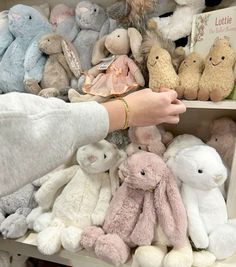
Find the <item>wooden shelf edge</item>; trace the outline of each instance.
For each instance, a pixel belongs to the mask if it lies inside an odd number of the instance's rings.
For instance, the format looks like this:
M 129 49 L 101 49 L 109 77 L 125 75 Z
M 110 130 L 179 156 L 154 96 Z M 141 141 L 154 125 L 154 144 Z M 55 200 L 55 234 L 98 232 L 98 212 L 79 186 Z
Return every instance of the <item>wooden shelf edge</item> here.
M 186 106 L 187 108 L 194 109 L 223 109 L 236 110 L 236 101 L 232 100 L 226 100 L 218 102 L 206 101 L 195 101 L 183 100 L 183 102 Z

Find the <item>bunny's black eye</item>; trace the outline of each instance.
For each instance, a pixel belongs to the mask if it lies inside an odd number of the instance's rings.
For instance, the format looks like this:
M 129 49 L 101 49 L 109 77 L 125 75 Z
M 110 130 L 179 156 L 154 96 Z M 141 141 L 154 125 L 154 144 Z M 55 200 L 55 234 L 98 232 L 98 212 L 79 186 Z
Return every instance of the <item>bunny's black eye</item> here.
M 138 149 L 141 150 L 141 146 L 139 146 Z
M 145 176 L 145 174 L 146 174 L 144 170 L 143 170 L 139 173 L 143 176 Z
M 203 170 L 199 169 L 198 172 L 200 174 L 204 173 L 203 172 Z
M 156 59 L 159 59 L 159 56 L 156 56 Z
M 97 9 L 95 7 L 94 12 L 97 12 Z
M 119 38 L 120 38 L 120 35 L 116 36 Z
M 221 59 L 224 60 L 225 58 L 225 56 L 222 56 Z
M 212 61 L 212 57 L 211 56 L 209 60 Z
M 107 157 L 106 153 L 105 155 L 104 153 L 104 159 L 108 158 Z
M 196 63 L 196 60 L 193 60 L 193 63 Z
M 216 137 L 215 139 L 216 143 L 218 140 Z
M 30 14 L 29 17 L 30 21 L 32 18 L 32 16 Z

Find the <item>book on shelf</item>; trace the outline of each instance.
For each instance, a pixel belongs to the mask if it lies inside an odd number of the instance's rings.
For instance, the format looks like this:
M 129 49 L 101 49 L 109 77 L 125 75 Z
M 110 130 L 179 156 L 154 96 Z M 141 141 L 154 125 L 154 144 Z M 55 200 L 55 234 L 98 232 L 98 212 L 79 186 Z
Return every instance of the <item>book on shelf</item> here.
M 194 51 L 200 54 L 204 58 L 206 57 L 210 49 L 214 42 L 217 37 L 227 37 L 230 41 L 230 43 L 236 54 L 236 6 L 233 7 L 231 7 L 195 15 L 193 21 L 192 27 L 192 31 L 190 45 L 190 52 Z M 229 98 L 236 100 L 236 81 L 235 83 L 235 87 Z M 234 71 L 236 79 L 236 65 Z

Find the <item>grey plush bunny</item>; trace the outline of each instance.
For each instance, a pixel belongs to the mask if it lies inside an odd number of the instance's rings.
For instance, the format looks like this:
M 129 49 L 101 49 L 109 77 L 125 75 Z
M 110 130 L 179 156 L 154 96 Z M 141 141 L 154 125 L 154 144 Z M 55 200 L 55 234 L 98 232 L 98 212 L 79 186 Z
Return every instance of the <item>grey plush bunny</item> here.
M 6 50 L 0 63 L 0 92 L 5 93 L 13 91 L 23 92 L 25 88 L 24 83 L 24 79 L 40 80 L 42 76 L 42 72 L 46 59 L 39 50 L 37 44 L 38 40 L 43 33 L 49 32 L 52 30 L 50 25 L 46 18 L 38 11 L 31 7 L 23 5 L 14 5 L 9 11 L 8 15 L 9 25 L 9 29 L 15 39 Z
M 76 38 L 73 43 L 78 52 L 81 63 L 82 70 L 86 70 L 90 69 L 92 65 L 91 66 L 92 53 L 95 42 L 102 37 L 110 32 L 115 28 L 114 21 L 110 20 L 106 14 L 105 10 L 100 6 L 89 1 L 81 1 L 76 8 L 76 25 L 79 32 Z
M 36 191 L 36 187 L 32 184 L 28 184 L 21 189 L 12 194 L 1 198 L 0 201 L 0 231 L 4 238 L 18 238 L 22 236 L 26 233 L 28 228 L 27 225 L 26 218 L 33 208 L 34 208 L 38 205 L 34 199 L 34 195 Z

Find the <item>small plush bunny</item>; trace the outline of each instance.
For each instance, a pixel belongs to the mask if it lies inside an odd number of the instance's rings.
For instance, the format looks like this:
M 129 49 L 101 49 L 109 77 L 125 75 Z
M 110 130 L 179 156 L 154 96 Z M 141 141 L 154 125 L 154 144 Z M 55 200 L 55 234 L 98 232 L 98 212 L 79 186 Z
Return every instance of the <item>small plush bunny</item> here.
M 141 45 L 142 37 L 140 33 L 134 28 L 129 28 L 128 30 L 120 28 L 115 30 L 107 36 L 99 40 L 95 46 L 93 53 L 93 58 L 92 60 L 93 64 L 101 63 L 89 70 L 85 78 L 85 82 L 83 86 L 83 91 L 88 95 L 80 95 L 76 90 L 69 90 L 69 98 L 71 102 L 77 102 L 90 101 L 94 100 L 100 102 L 104 102 L 113 96 L 119 96 L 129 91 L 137 89 L 140 86 L 144 86 L 145 82 L 142 74 L 137 65 L 128 56 L 130 49 L 135 57 L 136 56 Z M 104 59 L 109 52 L 113 55 L 112 58 Z M 105 70 L 105 73 L 101 71 Z
M 172 133 L 168 132 L 166 132 L 164 128 L 161 126 L 148 126 L 146 127 L 131 127 L 129 130 L 129 137 L 131 141 L 131 144 L 127 147 L 126 152 L 129 156 L 130 155 L 141 150 L 142 150 L 154 153 L 160 156 L 163 156 L 163 154 L 166 150 L 166 146 L 173 138 L 173 137 Z
M 89 70 L 92 66 L 91 63 L 93 47 L 97 40 L 101 38 L 110 32 L 114 29 L 111 21 L 108 17 L 105 10 L 100 6 L 89 1 L 82 1 L 78 3 L 75 11 L 76 15 L 76 21 L 75 28 L 77 29 L 77 33 L 76 37 L 73 42 L 74 45 L 78 52 L 81 63 L 82 70 L 85 71 Z
M 155 154 L 148 152 L 142 151 L 132 155 L 125 161 L 121 165 L 119 169 L 119 175 L 123 183 L 114 195 L 107 212 L 103 228 L 90 227 L 84 230 L 81 241 L 82 245 L 89 250 L 94 250 L 97 256 L 117 266 L 125 263 L 130 255 L 130 249 L 139 246 L 150 245 L 154 238 L 154 229 L 158 221 L 171 244 L 181 246 L 186 236 L 187 221 L 185 212 L 178 189 L 173 176 L 162 159 Z
M 34 89 L 32 86 L 30 92 L 46 97 L 58 97 L 67 100 L 68 90 L 72 76 L 75 74 L 78 78 L 80 74 L 80 63 L 77 55 L 75 52 L 65 39 L 60 35 L 56 33 L 51 33 L 43 36 L 40 40 L 38 45 L 41 52 L 49 56 L 44 67 L 43 75 L 40 86 L 36 83 Z M 73 55 L 72 59 L 68 56 Z
M 236 53 L 232 48 L 229 41 L 225 38 L 217 38 L 214 43 L 210 50 L 210 51 L 205 60 L 205 68 L 199 83 L 199 90 L 198 99 L 204 101 L 211 100 L 215 102 L 220 101 L 224 99 L 229 96 L 234 87 L 235 80 L 234 73 L 234 68 L 236 60 Z
M 40 81 L 42 76 L 43 69 L 46 59 L 39 50 L 37 44 L 39 39 L 43 34 L 51 32 L 52 30 L 50 25 L 46 18 L 33 8 L 25 5 L 15 5 L 10 9 L 8 14 L 9 24 L 9 29 L 15 39 L 9 46 L 4 54 L 0 64 L 0 92 L 5 93 L 14 91 L 21 92 L 25 91 L 24 79 L 26 83 L 32 80 Z
M 87 226 L 96 225 L 102 225 L 104 221 L 106 212 L 112 195 L 116 190 L 119 185 L 119 181 L 116 177 L 116 171 L 123 159 L 125 155 L 118 150 L 114 145 L 104 140 L 100 142 L 82 147 L 78 149 L 76 158 L 79 164 L 51 174 L 49 180 L 43 184 L 36 195 L 36 199 L 41 207 L 47 209 L 52 207 L 51 213 L 43 214 L 37 218 L 34 224 L 34 229 L 40 231 L 37 237 L 37 245 L 40 252 L 47 255 L 51 255 L 59 251 L 62 245 L 65 249 L 72 251 L 78 251 L 80 248 L 80 238 L 82 230 Z M 55 200 L 55 197 L 61 188 L 63 190 Z
M 178 94 L 178 98 L 184 98 L 188 100 L 193 100 L 197 99 L 198 95 L 199 87 L 199 83 L 204 67 L 204 63 L 201 57 L 195 52 L 191 52 L 185 59 L 181 64 L 178 71 L 178 75 L 180 80 L 180 83 L 176 90 Z
M 219 188 L 225 181 L 227 178 L 227 171 L 219 155 L 214 148 L 206 145 L 195 145 L 197 146 L 188 147 L 181 150 L 174 157 L 169 160 L 168 165 L 181 182 L 181 193 L 188 217 L 188 233 L 195 247 L 199 249 L 207 249 L 215 255 L 218 260 L 221 260 L 231 256 L 236 250 L 236 220 L 228 220 L 227 209 L 224 198 Z
M 3 11 L 1 12 L 0 13 L 0 59 L 2 58 L 6 50 L 12 42 L 14 39 L 14 38 L 9 29 L 8 16 L 8 11 Z

